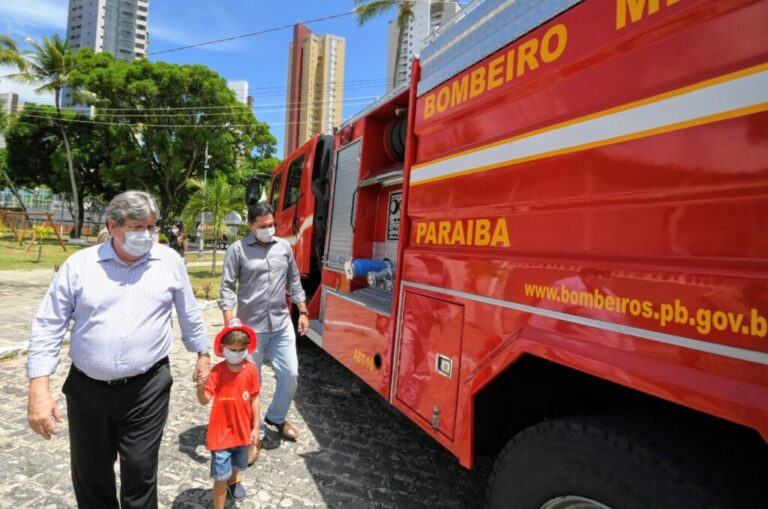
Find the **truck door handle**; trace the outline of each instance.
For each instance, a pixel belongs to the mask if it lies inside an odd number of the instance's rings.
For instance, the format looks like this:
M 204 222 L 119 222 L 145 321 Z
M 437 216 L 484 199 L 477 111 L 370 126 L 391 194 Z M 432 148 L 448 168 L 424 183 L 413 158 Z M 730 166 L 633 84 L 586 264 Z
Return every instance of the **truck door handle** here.
M 358 192 L 359 188 L 356 188 L 353 193 L 352 198 L 352 204 L 350 212 L 350 224 L 353 234 L 355 229 L 354 221 L 354 217 L 356 201 L 356 196 Z

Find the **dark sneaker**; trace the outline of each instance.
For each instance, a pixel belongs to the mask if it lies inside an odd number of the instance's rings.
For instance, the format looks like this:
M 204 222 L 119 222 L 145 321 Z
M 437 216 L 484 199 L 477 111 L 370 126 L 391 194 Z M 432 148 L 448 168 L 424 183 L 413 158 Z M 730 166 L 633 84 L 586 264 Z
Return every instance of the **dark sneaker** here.
M 244 488 L 240 482 L 238 482 L 231 484 L 227 485 L 227 493 L 228 497 L 236 501 L 242 501 L 246 496 L 246 492 Z

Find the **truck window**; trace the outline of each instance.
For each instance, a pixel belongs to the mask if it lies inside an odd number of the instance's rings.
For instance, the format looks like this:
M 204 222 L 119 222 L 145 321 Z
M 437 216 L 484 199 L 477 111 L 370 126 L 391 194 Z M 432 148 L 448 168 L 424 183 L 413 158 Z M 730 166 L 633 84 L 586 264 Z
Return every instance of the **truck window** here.
M 292 162 L 288 170 L 286 188 L 283 205 L 283 210 L 285 210 L 296 203 L 298 201 L 300 192 L 299 190 L 303 165 L 306 156 L 303 154 Z
M 276 214 L 278 211 L 279 200 L 282 178 L 282 173 L 275 175 L 272 183 L 271 196 L 272 194 L 270 202 Z

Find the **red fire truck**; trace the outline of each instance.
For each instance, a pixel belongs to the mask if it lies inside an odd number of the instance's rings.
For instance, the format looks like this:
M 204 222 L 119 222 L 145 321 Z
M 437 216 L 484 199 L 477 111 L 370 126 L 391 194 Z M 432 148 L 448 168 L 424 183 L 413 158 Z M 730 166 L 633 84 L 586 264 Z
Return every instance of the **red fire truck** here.
M 274 172 L 269 193 L 280 235 L 292 241 L 308 295 L 312 326 L 308 336 L 470 468 L 478 454 L 497 454 L 489 490 L 489 506 L 519 508 L 635 508 L 768 507 L 768 15 L 768 0 L 500 0 L 472 2 L 446 25 L 413 63 L 411 85 L 388 94 L 330 135 L 318 135 L 296 150 Z

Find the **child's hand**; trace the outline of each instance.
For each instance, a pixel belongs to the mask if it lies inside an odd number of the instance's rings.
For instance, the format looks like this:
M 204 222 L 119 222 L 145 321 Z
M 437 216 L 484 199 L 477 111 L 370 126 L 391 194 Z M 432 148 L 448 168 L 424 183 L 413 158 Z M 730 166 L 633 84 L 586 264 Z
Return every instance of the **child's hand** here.
M 252 430 L 251 436 L 251 440 L 250 444 L 258 446 L 259 445 L 261 440 L 260 437 L 260 429 L 257 427 Z
M 201 387 L 199 386 L 203 386 L 207 383 L 208 377 L 202 373 L 199 373 L 196 382 L 196 386 Z

